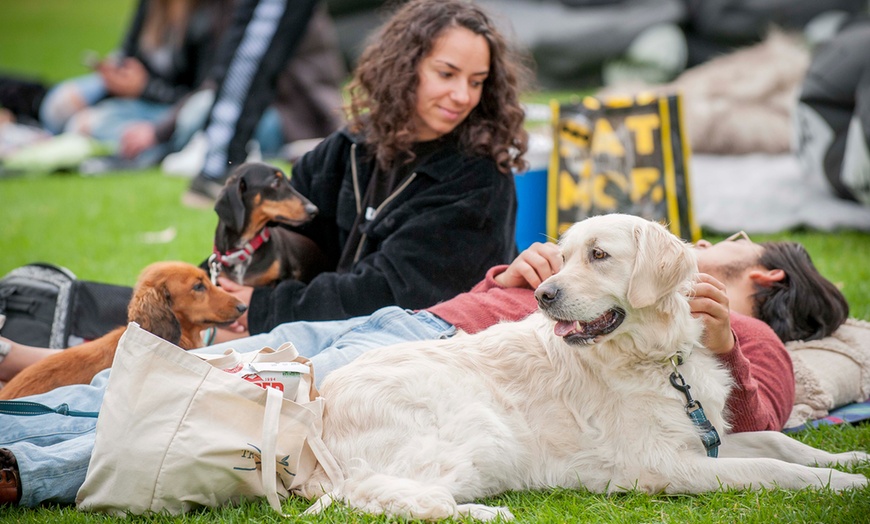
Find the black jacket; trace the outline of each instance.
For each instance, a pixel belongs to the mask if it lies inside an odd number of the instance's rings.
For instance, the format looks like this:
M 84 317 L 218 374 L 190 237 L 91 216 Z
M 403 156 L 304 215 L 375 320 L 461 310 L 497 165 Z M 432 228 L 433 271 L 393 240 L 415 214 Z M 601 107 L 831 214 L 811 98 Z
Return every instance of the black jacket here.
M 276 286 L 254 289 L 249 314 L 249 331 L 253 334 L 267 331 L 282 323 L 300 320 L 334 320 L 369 314 L 384 306 L 395 305 L 410 309 L 424 308 L 468 290 L 483 277 L 489 267 L 510 262 L 516 255 L 515 233 L 516 197 L 513 176 L 499 172 L 492 159 L 461 153 L 455 143 L 449 140 L 447 145 L 424 161 L 364 227 L 361 251 L 349 272 L 341 274 L 335 272 L 323 273 L 306 285 L 297 281 L 283 281 Z M 374 163 L 367 155 L 362 141 L 343 130 L 332 134 L 313 151 L 302 157 L 293 168 L 291 183 L 320 209 L 318 216 L 299 231 L 313 238 L 334 261 L 338 259 L 357 214 L 357 195 L 361 198 L 370 179 Z

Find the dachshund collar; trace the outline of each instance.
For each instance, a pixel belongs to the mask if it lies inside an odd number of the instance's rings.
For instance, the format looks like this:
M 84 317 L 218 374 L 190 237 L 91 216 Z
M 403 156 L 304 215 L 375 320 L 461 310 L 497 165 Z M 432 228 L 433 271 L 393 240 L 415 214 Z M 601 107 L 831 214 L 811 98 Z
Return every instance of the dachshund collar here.
M 226 267 L 233 267 L 247 262 L 256 250 L 269 241 L 271 235 L 268 228 L 263 228 L 258 235 L 240 249 L 232 251 L 228 250 L 222 254 L 215 245 L 213 252 L 215 260 Z

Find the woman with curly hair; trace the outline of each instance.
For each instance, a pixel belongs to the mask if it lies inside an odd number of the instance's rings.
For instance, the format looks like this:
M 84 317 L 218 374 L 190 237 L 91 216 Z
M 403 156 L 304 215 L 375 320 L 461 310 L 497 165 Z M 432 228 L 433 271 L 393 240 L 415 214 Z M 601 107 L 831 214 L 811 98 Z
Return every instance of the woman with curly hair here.
M 349 126 L 331 135 L 294 165 L 290 183 L 320 209 L 314 220 L 296 230 L 313 239 L 334 265 L 334 270 L 322 273 L 306 284 L 290 279 L 270 287 L 250 288 L 222 279 L 223 286 L 251 307 L 243 320 L 221 334 L 220 340 L 264 332 L 290 321 L 343 319 L 368 314 L 390 304 L 409 309 L 425 308 L 471 288 L 491 266 L 510 262 L 516 254 L 515 235 L 516 199 L 512 170 L 523 169 L 527 142 L 518 85 L 527 73 L 486 14 L 469 1 L 414 0 L 402 5 L 363 52 L 350 85 Z
M 484 96 L 479 96 L 477 106 L 457 128 L 459 140 L 468 150 L 495 159 L 500 169 L 523 168 L 521 157 L 526 150 L 526 136 L 522 129 L 524 114 L 519 104 L 517 87 L 520 71 L 506 43 L 480 9 L 463 2 L 411 2 L 382 28 L 379 36 L 360 57 L 354 78 L 349 87 L 351 98 L 349 110 L 352 117 L 351 128 L 364 134 L 368 143 L 372 144 L 382 167 L 386 169 L 411 149 L 420 132 L 420 123 L 413 116 L 421 113 L 417 90 L 423 75 L 418 69 L 430 55 L 437 41 L 448 32 L 466 36 L 476 35 L 479 46 L 485 41 L 488 48 L 490 66 L 485 77 Z M 473 79 L 483 84 L 482 79 Z

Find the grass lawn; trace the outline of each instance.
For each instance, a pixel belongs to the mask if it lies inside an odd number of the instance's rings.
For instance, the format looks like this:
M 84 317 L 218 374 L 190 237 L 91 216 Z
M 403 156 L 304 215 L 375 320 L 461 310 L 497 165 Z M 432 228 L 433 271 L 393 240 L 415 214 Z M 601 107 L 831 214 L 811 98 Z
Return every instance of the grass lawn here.
M 216 217 L 213 212 L 187 209 L 178 204 L 187 182 L 152 170 L 91 177 L 68 174 L 37 175 L 0 180 L 0 275 L 22 264 L 41 260 L 66 266 L 83 279 L 131 285 L 142 267 L 153 261 L 172 259 L 198 263 L 210 253 Z M 723 492 L 697 496 L 668 496 L 633 494 L 605 496 L 570 490 L 507 494 L 487 502 L 509 506 L 520 522 L 818 522 L 860 523 L 870 521 L 870 488 L 841 494 L 826 492 Z M 0 10 L 0 71 L 22 73 L 52 82 L 85 72 L 79 57 L 86 48 L 106 53 L 118 42 L 125 29 L 133 0 L 3 0 Z M 851 305 L 853 316 L 870 321 L 870 235 L 856 232 L 825 233 L 802 231 L 752 237 L 756 240 L 793 239 L 805 244 L 822 272 L 841 286 Z M 794 438 L 831 451 L 870 449 L 870 424 L 853 427 L 830 427 L 800 433 Z M 281 521 L 264 503 L 253 503 L 234 508 L 197 512 L 181 518 L 159 516 L 131 518 L 135 522 Z M 72 507 L 49 506 L 36 509 L 0 508 L 0 522 L 98 522 L 112 519 L 79 513 Z M 386 522 L 390 520 L 358 515 L 336 506 L 321 515 L 298 519 L 303 522 Z M 286 513 L 297 514 L 307 507 L 307 501 L 290 500 L 284 506 Z M 870 476 L 870 463 L 852 470 Z

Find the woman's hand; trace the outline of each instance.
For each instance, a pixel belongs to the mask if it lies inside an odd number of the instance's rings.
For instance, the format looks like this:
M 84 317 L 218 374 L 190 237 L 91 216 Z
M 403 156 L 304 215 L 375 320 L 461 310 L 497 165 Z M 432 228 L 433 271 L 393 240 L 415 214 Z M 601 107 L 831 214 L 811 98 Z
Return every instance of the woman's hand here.
M 704 327 L 704 332 L 702 340 L 705 346 L 713 352 L 719 354 L 724 354 L 729 352 L 733 349 L 735 342 L 734 336 L 730 326 L 730 309 L 728 297 L 725 291 L 725 286 L 715 278 L 705 273 L 699 273 L 698 279 L 694 285 L 694 296 L 690 301 L 690 306 L 693 316 L 702 320 Z
M 495 276 L 494 280 L 499 284 L 505 287 L 521 287 L 535 289 L 545 280 L 560 270 L 562 266 L 562 257 L 560 248 L 555 243 L 535 243 L 519 254 L 515 260 L 511 263 L 505 271 Z
M 125 98 L 137 98 L 141 96 L 149 79 L 149 75 L 143 64 L 137 59 L 127 56 L 119 61 L 105 60 L 100 63 L 97 69 L 102 77 L 108 91 L 113 96 Z
M 215 341 L 218 342 L 249 336 L 248 327 L 248 313 L 246 311 L 232 324 L 224 328 L 219 328 Z M 218 276 L 218 285 L 225 291 L 237 298 L 247 306 L 250 307 L 251 299 L 253 291 L 253 287 L 241 285 L 223 276 Z

